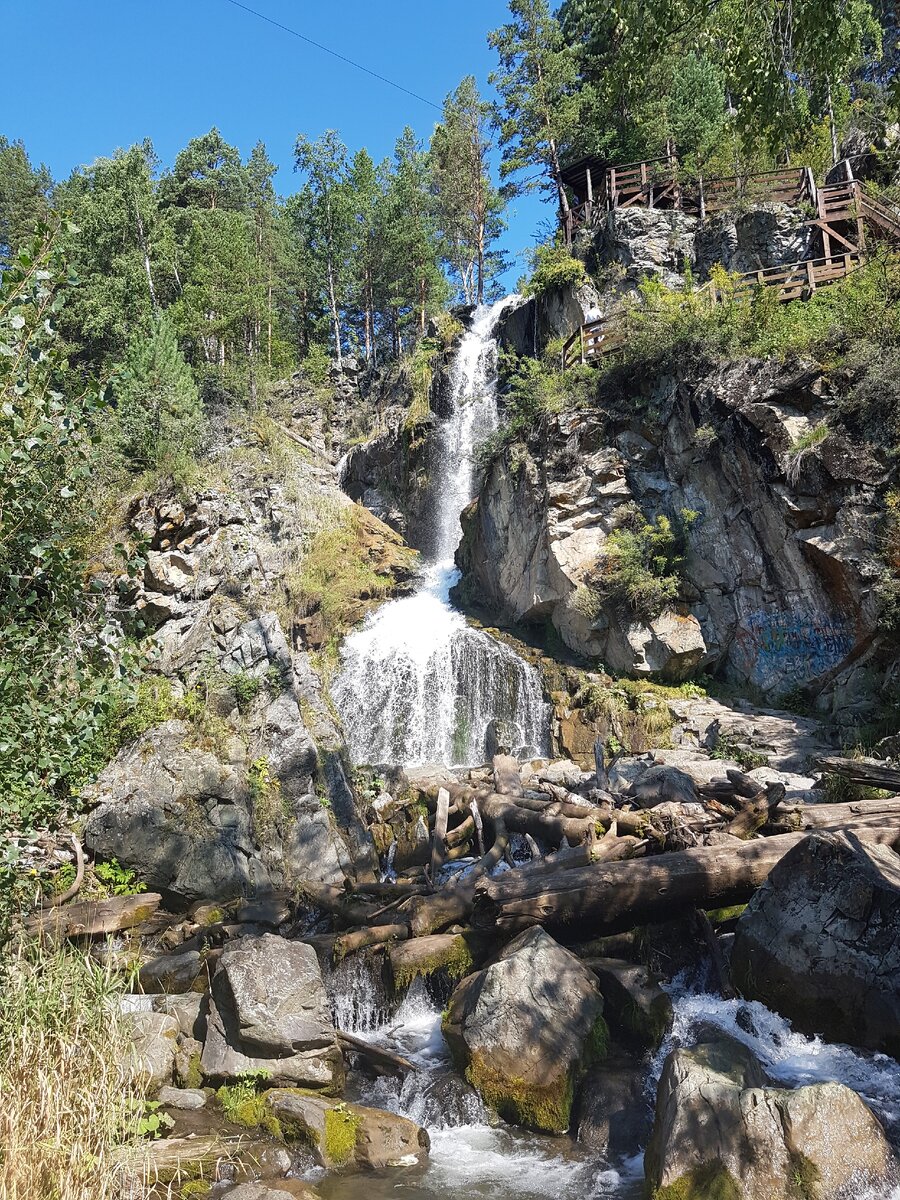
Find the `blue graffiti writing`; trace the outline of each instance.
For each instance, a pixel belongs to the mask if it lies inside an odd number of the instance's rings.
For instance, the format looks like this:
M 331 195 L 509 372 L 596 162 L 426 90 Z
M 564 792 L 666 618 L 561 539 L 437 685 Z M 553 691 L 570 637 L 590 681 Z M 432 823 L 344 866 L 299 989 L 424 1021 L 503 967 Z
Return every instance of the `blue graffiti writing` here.
M 792 612 L 759 610 L 744 615 L 735 636 L 732 651 L 733 660 L 752 682 L 765 689 L 803 684 L 837 666 L 850 652 L 853 642 L 849 629 L 833 621 Z

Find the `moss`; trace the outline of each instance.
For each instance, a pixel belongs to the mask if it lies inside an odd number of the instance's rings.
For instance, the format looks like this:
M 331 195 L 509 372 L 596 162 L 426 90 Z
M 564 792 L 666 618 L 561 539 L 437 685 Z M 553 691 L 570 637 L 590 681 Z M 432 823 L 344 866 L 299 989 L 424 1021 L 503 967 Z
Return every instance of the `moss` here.
M 204 1180 L 193 1180 L 187 1182 L 181 1186 L 179 1193 L 181 1200 L 189 1200 L 189 1198 L 202 1197 L 208 1196 L 212 1189 L 212 1184 Z
M 589 1033 L 585 1048 L 585 1052 L 589 1066 L 603 1061 L 608 1057 L 610 1046 L 610 1039 L 609 1028 L 604 1018 L 601 1014 L 595 1021 Z
M 321 1149 L 327 1161 L 337 1166 L 345 1165 L 352 1160 L 355 1154 L 357 1133 L 362 1119 L 345 1107 L 339 1105 L 326 1111 L 324 1119 L 324 1143 Z
M 501 1118 L 511 1123 L 550 1133 L 563 1133 L 569 1128 L 574 1091 L 573 1072 L 565 1074 L 549 1085 L 537 1085 L 518 1078 L 500 1078 L 479 1055 L 473 1054 L 465 1073 L 467 1079 L 489 1105 L 495 1109 Z
M 713 924 L 719 924 L 740 918 L 747 906 L 746 903 L 731 906 L 708 910 L 706 915 Z
M 742 1193 L 739 1184 L 719 1159 L 694 1168 L 669 1185 L 655 1190 L 651 1193 L 651 1200 L 741 1200 Z
M 261 1079 L 249 1075 L 230 1085 L 223 1085 L 216 1092 L 216 1100 L 224 1116 L 234 1124 L 249 1128 L 262 1128 L 275 1137 L 281 1138 L 282 1134 L 281 1124 L 267 1104 L 265 1093 L 259 1090 Z
M 196 1089 L 201 1087 L 203 1079 L 203 1075 L 201 1065 L 201 1055 L 199 1051 L 191 1055 L 188 1066 L 184 1082 L 184 1086 L 189 1089 Z
M 815 1200 L 819 1192 L 818 1186 L 821 1179 L 821 1174 L 814 1162 L 798 1151 L 790 1151 L 788 1178 L 790 1193 L 792 1200 Z
M 427 978 L 443 969 L 451 980 L 459 980 L 474 971 L 475 963 L 473 955 L 465 935 L 461 934 L 456 936 L 447 949 L 437 949 L 431 954 L 422 957 L 408 967 L 394 968 L 394 985 L 397 990 L 407 989 L 417 977 Z

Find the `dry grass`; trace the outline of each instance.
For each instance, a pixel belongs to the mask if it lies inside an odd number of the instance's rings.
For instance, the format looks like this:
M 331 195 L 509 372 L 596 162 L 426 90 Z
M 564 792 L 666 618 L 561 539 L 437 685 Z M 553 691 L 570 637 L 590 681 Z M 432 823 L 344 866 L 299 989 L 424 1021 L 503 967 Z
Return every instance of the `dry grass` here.
M 129 1040 L 119 1016 L 118 996 L 122 988 L 109 971 L 84 953 L 67 947 L 41 950 L 26 943 L 5 947 L 0 981 L 0 1199 L 9 1200 L 136 1200 L 147 1193 L 138 1168 L 139 1153 L 127 1167 L 123 1155 L 123 1144 L 133 1141 L 144 1098 L 138 1085 L 128 1078 Z

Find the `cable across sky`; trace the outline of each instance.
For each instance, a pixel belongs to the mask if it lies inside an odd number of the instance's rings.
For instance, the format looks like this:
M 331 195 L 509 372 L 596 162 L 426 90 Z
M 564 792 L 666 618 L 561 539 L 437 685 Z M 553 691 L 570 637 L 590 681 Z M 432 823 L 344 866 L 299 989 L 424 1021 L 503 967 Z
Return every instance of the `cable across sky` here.
M 372 70 L 325 45 L 281 23 L 265 14 L 242 3 L 238 0 L 225 0 L 231 5 L 242 10 L 295 37 L 370 76 L 437 110 L 442 111 L 441 105 Z

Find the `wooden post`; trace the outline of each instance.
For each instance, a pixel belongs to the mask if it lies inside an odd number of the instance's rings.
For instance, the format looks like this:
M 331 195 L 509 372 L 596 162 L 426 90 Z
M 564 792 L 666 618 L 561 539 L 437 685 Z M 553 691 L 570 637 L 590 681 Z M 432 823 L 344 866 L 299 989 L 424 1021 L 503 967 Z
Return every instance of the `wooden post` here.
M 609 190 L 609 205 L 611 209 L 617 207 L 616 186 L 616 172 L 614 166 L 608 170 Z
M 587 206 L 586 210 L 588 224 L 591 221 L 593 209 L 593 195 L 592 178 L 590 166 L 586 170 L 587 200 Z
M 807 260 L 806 265 L 807 281 L 810 295 L 814 293 L 816 289 L 816 285 L 814 265 L 812 260 Z
M 699 213 L 701 223 L 705 221 L 706 215 L 706 209 L 704 183 L 702 175 L 699 176 Z
M 643 161 L 640 165 L 641 185 L 641 191 L 647 198 L 647 206 L 653 209 L 653 201 L 652 188 L 649 187 L 648 178 L 647 163 Z
M 585 328 L 583 324 L 579 329 L 580 343 L 580 360 L 582 365 L 586 363 L 585 340 Z
M 865 233 L 862 214 L 862 209 L 863 199 L 859 183 L 854 180 L 851 184 L 853 202 L 856 209 L 856 220 L 859 252 L 864 254 L 865 248 Z
M 444 861 L 445 846 L 444 841 L 446 836 L 449 813 L 450 793 L 446 788 L 440 788 L 437 797 L 437 803 L 431 855 L 430 878 L 434 887 L 437 873 Z

